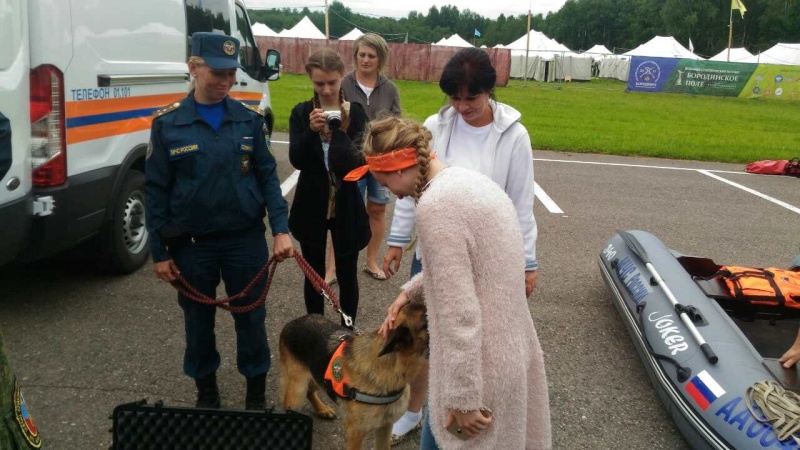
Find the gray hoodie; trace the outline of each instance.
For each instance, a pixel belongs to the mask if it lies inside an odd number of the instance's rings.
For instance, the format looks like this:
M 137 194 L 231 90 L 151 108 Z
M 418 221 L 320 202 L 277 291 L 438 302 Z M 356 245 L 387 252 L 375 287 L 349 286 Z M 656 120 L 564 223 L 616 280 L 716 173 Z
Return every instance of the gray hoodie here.
M 346 99 L 351 102 L 355 102 L 361 104 L 365 109 L 370 120 L 374 120 L 379 114 L 384 111 L 396 116 L 401 116 L 401 107 L 398 90 L 395 84 L 384 75 L 379 73 L 377 84 L 368 98 L 365 93 L 358 84 L 354 72 L 350 72 L 343 78 L 342 85 Z

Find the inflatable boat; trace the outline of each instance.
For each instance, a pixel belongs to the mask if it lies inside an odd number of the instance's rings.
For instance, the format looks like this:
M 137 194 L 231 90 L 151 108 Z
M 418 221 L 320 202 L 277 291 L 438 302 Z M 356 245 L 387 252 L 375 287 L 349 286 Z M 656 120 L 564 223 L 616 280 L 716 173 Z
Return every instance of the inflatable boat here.
M 723 268 L 710 259 L 683 255 L 668 249 L 657 237 L 642 231 L 619 231 L 604 246 L 599 255 L 599 265 L 604 279 L 613 295 L 613 302 L 628 330 L 654 387 L 684 438 L 694 449 L 731 449 L 800 448 L 792 433 L 787 435 L 767 421 L 758 406 L 753 404 L 753 386 L 779 386 L 782 392 L 800 391 L 797 369 L 783 369 L 776 360 L 796 341 L 800 309 L 780 302 L 742 301 L 718 275 Z M 800 256 L 786 270 L 800 271 Z

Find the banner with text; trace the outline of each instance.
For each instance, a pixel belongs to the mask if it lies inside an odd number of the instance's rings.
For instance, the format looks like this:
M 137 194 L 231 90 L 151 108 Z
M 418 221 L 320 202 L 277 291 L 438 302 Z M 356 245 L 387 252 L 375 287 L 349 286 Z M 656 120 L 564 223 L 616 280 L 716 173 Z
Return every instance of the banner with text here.
M 632 57 L 627 88 L 634 91 L 683 93 L 699 95 L 757 98 L 770 98 L 800 100 L 800 66 L 780 66 L 668 58 Z

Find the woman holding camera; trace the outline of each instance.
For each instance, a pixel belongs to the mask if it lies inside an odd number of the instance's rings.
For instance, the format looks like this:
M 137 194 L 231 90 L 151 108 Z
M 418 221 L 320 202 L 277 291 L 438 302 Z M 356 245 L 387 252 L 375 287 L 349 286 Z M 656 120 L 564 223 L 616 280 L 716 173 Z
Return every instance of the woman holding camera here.
M 369 121 L 362 105 L 345 101 L 341 83 L 345 73 L 345 66 L 340 56 L 332 50 L 323 48 L 312 53 L 306 64 L 306 71 L 313 85 L 314 95 L 311 100 L 300 103 L 293 108 L 290 119 L 290 163 L 301 171 L 289 217 L 289 229 L 300 245 L 303 256 L 318 274 L 324 275 L 327 231 L 331 232 L 342 311 L 355 320 L 358 304 L 357 263 L 359 251 L 365 247 L 370 239 L 369 221 L 357 183 L 341 181 L 350 170 L 363 164 L 363 158 L 355 143 Z M 323 299 L 307 278 L 303 289 L 307 313 L 323 314 L 324 308 Z

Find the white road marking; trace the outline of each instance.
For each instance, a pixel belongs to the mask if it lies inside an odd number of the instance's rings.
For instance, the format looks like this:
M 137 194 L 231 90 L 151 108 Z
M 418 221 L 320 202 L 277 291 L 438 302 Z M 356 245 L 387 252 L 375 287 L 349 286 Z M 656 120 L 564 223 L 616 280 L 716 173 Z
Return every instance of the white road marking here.
M 697 170 L 698 172 L 740 189 L 776 204 L 800 215 L 800 208 L 796 207 L 752 189 L 713 174 L 706 170 Z
M 564 214 L 564 213 L 545 191 L 537 184 L 539 183 L 534 182 L 534 193 L 535 195 L 547 209 L 550 213 L 557 214 Z
M 534 158 L 534 161 L 555 162 L 583 164 L 600 165 L 624 167 L 646 168 L 653 169 L 675 170 L 686 171 L 699 171 L 704 169 L 702 169 L 679 167 L 657 166 L 635 164 L 613 163 L 601 162 L 585 161 L 563 160 Z M 753 175 L 746 172 L 731 171 L 723 170 L 710 170 L 709 168 L 708 172 L 725 173 L 743 175 Z
M 281 185 L 282 194 L 285 198 L 294 187 L 297 183 L 300 174 L 300 170 L 295 170 Z

